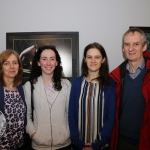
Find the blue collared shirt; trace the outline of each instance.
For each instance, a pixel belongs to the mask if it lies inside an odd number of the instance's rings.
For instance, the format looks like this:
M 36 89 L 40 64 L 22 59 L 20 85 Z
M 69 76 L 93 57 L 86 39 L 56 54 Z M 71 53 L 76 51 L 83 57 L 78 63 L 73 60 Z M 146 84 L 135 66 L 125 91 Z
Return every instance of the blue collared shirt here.
M 126 66 L 126 68 L 129 72 L 130 77 L 133 79 L 135 79 L 140 73 L 143 68 L 144 70 L 145 64 L 145 60 L 143 60 L 141 64 L 140 64 L 136 70 L 136 72 L 135 73 L 131 73 L 129 70 L 129 62 Z

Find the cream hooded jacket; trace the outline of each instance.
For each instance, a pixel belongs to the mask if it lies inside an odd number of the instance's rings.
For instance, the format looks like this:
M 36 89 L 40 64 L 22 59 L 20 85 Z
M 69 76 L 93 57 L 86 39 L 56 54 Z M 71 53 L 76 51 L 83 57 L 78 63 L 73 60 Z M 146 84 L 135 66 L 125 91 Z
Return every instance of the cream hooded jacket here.
M 68 107 L 70 91 L 71 85 L 69 81 L 63 78 L 61 82 L 62 86 L 62 87 L 61 91 L 56 91 L 55 94 L 53 101 L 52 107 L 50 108 L 48 104 L 47 99 L 44 88 L 43 82 L 41 77 L 38 77 L 38 80 L 34 86 L 33 94 L 34 108 L 33 114 L 34 118 L 34 122 L 32 122 L 31 117 L 31 89 L 30 82 L 26 82 L 24 86 L 25 97 L 27 105 L 27 121 L 26 132 L 31 136 L 35 131 L 36 133 L 32 140 L 32 148 L 38 150 L 50 150 L 59 149 L 68 146 L 71 142 L 69 129 L 68 122 Z

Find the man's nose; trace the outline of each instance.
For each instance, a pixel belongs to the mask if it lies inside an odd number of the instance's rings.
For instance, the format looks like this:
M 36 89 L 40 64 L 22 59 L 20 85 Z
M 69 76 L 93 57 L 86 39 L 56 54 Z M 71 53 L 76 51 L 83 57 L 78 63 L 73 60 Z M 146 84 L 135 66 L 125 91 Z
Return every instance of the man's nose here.
M 132 44 L 130 45 L 129 46 L 129 50 L 132 51 L 134 47 Z

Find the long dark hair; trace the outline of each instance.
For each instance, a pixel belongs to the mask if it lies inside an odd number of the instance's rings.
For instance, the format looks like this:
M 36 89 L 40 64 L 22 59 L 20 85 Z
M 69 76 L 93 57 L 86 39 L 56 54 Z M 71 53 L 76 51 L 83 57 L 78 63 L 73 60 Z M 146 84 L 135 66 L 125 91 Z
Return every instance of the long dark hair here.
M 60 91 L 62 87 L 61 82 L 61 78 L 63 78 L 63 69 L 61 65 L 61 59 L 59 54 L 54 45 L 43 45 L 39 47 L 33 58 L 31 71 L 30 75 L 30 79 L 29 79 L 31 83 L 31 88 L 34 89 L 33 83 L 34 85 L 37 81 L 37 78 L 42 75 L 41 67 L 39 66 L 38 65 L 38 61 L 40 60 L 41 54 L 44 50 L 48 49 L 54 51 L 58 64 L 55 69 L 53 75 L 52 80 L 54 84 L 53 85 L 54 89 L 58 91 Z
M 109 71 L 108 60 L 106 52 L 103 46 L 100 44 L 96 42 L 95 42 L 93 43 L 92 43 L 86 46 L 84 50 L 82 62 L 81 68 L 82 74 L 83 76 L 87 77 L 88 73 L 88 68 L 86 63 L 85 60 L 87 53 L 88 50 L 92 48 L 96 48 L 101 54 L 103 59 L 104 57 L 105 59 L 105 60 L 101 65 L 100 69 L 99 70 L 99 76 L 100 77 L 96 78 L 99 82 L 100 83 L 100 87 L 103 87 L 109 85 L 110 78 L 109 77 Z

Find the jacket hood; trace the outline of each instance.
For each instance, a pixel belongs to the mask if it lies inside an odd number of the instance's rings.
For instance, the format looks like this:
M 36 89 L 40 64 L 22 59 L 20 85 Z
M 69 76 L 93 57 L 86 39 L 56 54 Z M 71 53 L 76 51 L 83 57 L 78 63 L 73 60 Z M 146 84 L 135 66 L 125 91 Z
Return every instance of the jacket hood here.
M 144 55 L 144 58 L 146 58 L 150 59 L 150 52 L 149 51 L 145 51 L 143 55 Z

